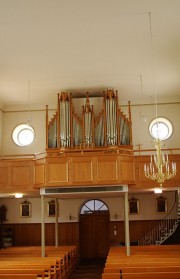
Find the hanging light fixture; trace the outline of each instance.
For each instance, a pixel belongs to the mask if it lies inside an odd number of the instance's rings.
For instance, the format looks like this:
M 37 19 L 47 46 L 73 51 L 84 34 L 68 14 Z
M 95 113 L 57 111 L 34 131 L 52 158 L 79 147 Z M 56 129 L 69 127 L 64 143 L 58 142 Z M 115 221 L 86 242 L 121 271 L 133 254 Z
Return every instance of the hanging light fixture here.
M 151 17 L 151 13 L 149 13 L 150 33 L 151 39 L 151 43 L 153 66 L 153 73 L 154 87 L 155 107 L 156 116 L 157 138 L 154 139 L 156 152 L 153 156 L 151 155 L 150 159 L 150 163 L 144 165 L 144 173 L 146 178 L 156 181 L 160 184 L 160 189 L 162 189 L 162 185 L 166 179 L 167 180 L 168 180 L 172 178 L 176 175 L 176 163 L 174 162 L 170 163 L 169 161 L 168 154 L 164 154 L 162 151 L 162 142 L 161 140 L 158 122 L 157 103 L 157 97 L 156 88 L 155 75 L 154 58 L 153 45 L 152 34 Z
M 30 108 L 30 89 L 31 83 L 29 79 L 28 84 L 27 99 L 28 108 L 27 109 L 27 125 L 32 126 L 30 125 L 31 123 Z
M 147 121 L 146 114 L 143 110 L 144 108 L 142 103 L 141 106 L 140 111 L 140 115 L 141 121 L 142 119 L 145 123 Z M 142 75 L 140 75 L 140 87 L 141 91 L 140 89 L 141 95 L 141 101 L 143 98 L 143 93 L 142 95 L 143 91 L 142 80 Z
M 156 181 L 160 184 L 160 188 L 162 188 L 162 182 L 163 184 L 165 180 L 168 180 L 172 178 L 176 175 L 176 163 L 174 162 L 169 163 L 168 154 L 163 154 L 161 147 L 161 143 L 162 144 L 160 139 L 155 139 L 155 143 L 156 153 L 153 157 L 151 154 L 151 159 L 149 164 L 145 164 L 144 167 L 144 169 L 145 177 Z

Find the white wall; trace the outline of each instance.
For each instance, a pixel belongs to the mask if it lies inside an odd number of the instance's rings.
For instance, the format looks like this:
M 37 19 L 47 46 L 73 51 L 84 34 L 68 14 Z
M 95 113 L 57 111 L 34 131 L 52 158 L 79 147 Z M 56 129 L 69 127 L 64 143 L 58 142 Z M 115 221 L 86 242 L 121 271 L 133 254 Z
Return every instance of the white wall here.
M 24 202 L 25 199 L 5 198 L 0 198 L 0 205 L 4 204 L 7 208 L 7 223 L 41 223 L 41 198 L 32 198 L 26 199 L 31 203 L 32 207 L 32 213 L 31 217 L 23 218 L 20 215 L 20 203 Z M 146 194 L 141 194 L 129 195 L 129 199 L 133 197 L 139 200 L 139 205 L 140 207 L 139 214 L 130 214 L 129 217 L 130 220 L 153 220 L 162 219 L 167 213 L 157 213 L 156 208 L 156 199 L 159 195 L 152 193 L 148 193 Z M 72 218 L 71 222 L 78 222 L 79 217 L 79 213 L 82 206 L 88 199 L 59 199 L 59 222 L 70 222 L 69 215 L 71 214 Z M 110 220 L 120 221 L 124 220 L 124 196 L 112 198 L 105 198 L 99 199 L 102 201 L 108 206 L 110 213 Z M 163 192 L 163 197 L 167 198 L 168 212 L 171 210 L 175 201 L 175 193 L 172 191 L 168 192 Z M 48 201 L 51 201 L 53 199 L 45 198 L 45 223 L 51 223 L 55 222 L 55 217 L 48 217 L 47 211 L 47 207 Z M 176 217 L 176 211 L 175 209 L 170 217 Z M 116 220 L 115 214 L 118 218 Z
M 155 106 L 153 105 L 148 105 L 146 106 L 136 106 L 132 107 L 132 127 L 133 141 L 134 149 L 137 149 L 137 144 L 142 144 L 142 149 L 150 149 L 154 148 L 154 142 L 152 137 L 150 136 L 149 131 L 149 125 L 151 121 L 155 118 Z M 176 148 L 180 147 L 180 127 L 179 123 L 180 115 L 180 104 L 173 104 L 169 105 L 163 104 L 165 105 L 159 105 L 158 108 L 158 116 L 161 117 L 165 117 L 170 120 L 173 125 L 173 133 L 171 137 L 163 142 L 163 147 L 166 148 Z M 146 123 L 144 118 L 144 117 L 146 118 Z
M 2 137 L 2 154 L 29 154 L 41 152 L 45 152 L 45 148 L 46 128 L 45 130 L 46 123 L 45 121 L 46 117 L 45 108 L 42 110 L 32 111 L 31 113 L 23 112 L 5 112 L 3 115 L 3 126 L 1 130 L 1 122 L 0 125 L 0 130 Z M 154 148 L 154 143 L 152 138 L 149 134 L 148 128 L 151 120 L 155 118 L 155 106 L 153 105 L 142 106 L 132 106 L 132 124 L 133 144 L 135 149 L 137 149 L 137 144 L 143 144 L 141 149 Z M 170 148 L 178 148 L 180 139 L 180 127 L 179 123 L 180 115 L 180 104 L 174 104 L 168 105 L 164 104 L 158 106 L 158 115 L 166 117 L 173 123 L 173 134 L 171 138 L 163 142 L 163 147 Z M 15 145 L 12 139 L 12 131 L 18 124 L 22 123 L 26 123 L 27 119 L 30 115 L 32 125 L 35 130 L 35 140 L 32 145 L 24 147 L 20 147 Z M 123 110 L 126 114 L 127 109 L 124 106 Z M 146 123 L 143 117 L 140 116 L 145 115 L 146 119 Z M 81 107 L 79 110 L 81 116 L 82 109 Z M 0 116 L 0 123 L 1 121 L 1 114 Z M 97 109 L 97 103 L 96 105 L 96 111 Z M 76 111 L 79 109 L 76 107 Z M 50 116 L 52 113 L 50 110 Z M 0 145 L 1 143 L 1 137 L 0 139 Z
M 12 137 L 12 133 L 15 127 L 20 124 L 23 123 L 27 123 L 27 118 L 29 114 L 29 113 L 25 112 L 8 112 L 4 113 L 3 126 L 2 135 L 3 133 L 2 146 L 2 154 L 7 154 L 5 155 L 14 154 L 31 154 L 45 151 L 45 147 L 46 141 L 45 143 L 46 135 L 46 128 L 45 115 L 45 111 L 39 110 L 41 111 L 34 111 L 30 113 L 31 122 L 31 124 L 35 131 L 35 139 L 33 143 L 29 146 L 21 147 L 17 146 L 13 141 Z

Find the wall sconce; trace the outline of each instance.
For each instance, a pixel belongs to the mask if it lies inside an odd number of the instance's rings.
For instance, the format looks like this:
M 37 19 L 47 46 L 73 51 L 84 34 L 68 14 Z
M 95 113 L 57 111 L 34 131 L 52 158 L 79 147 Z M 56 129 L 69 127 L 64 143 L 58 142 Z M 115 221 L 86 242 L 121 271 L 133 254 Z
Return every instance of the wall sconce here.
M 70 212 L 69 217 L 70 222 L 72 220 L 72 216 Z

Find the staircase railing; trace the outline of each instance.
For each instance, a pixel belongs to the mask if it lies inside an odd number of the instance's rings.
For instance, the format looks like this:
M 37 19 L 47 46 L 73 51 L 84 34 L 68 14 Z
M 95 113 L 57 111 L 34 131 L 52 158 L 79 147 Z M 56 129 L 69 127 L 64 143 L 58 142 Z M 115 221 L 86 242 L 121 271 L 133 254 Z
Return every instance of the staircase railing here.
M 168 238 L 173 234 L 178 226 L 178 216 L 176 219 L 172 218 L 170 218 L 172 212 L 177 205 L 176 199 L 175 197 L 175 201 L 169 213 L 161 220 L 150 230 L 142 237 L 138 240 L 138 245 L 159 245 L 161 244 Z M 179 202 L 178 204 L 178 208 L 180 206 Z M 176 208 L 177 210 L 179 209 L 177 208 Z

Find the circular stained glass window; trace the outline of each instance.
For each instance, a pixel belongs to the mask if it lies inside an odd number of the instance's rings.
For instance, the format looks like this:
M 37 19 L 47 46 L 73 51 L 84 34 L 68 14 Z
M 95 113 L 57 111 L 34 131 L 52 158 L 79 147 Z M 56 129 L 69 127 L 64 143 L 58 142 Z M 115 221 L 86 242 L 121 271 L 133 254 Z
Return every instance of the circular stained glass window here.
M 26 124 L 19 124 L 13 131 L 12 138 L 16 145 L 21 146 L 27 146 L 31 144 L 34 140 L 35 134 L 34 130 L 30 125 Z
M 149 131 L 151 136 L 156 139 L 165 140 L 169 138 L 172 134 L 173 130 L 173 127 L 170 121 L 167 119 L 163 117 L 159 117 L 152 120 L 149 126 Z

